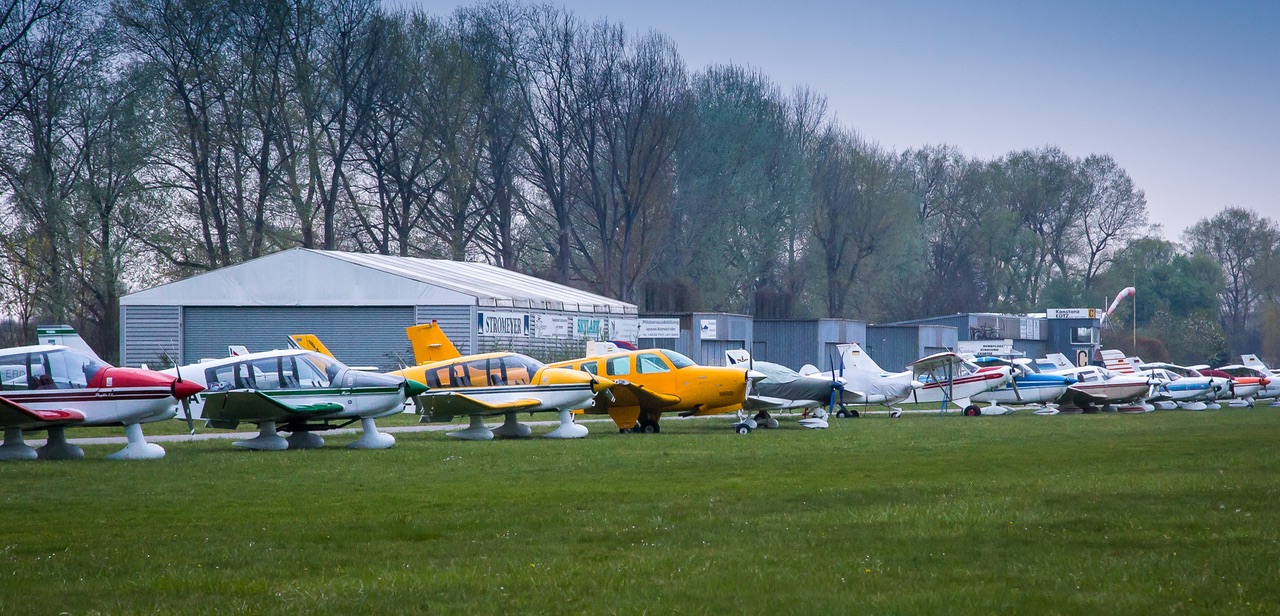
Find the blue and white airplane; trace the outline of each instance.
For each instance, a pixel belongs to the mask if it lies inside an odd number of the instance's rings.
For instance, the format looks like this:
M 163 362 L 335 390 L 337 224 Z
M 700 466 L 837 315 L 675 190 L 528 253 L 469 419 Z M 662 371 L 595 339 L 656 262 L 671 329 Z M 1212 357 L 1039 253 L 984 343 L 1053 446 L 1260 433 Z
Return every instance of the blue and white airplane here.
M 1019 404 L 1026 405 L 1042 405 L 1035 413 L 1047 415 L 1057 414 L 1057 409 L 1048 405 L 1055 402 L 1065 394 L 1070 386 L 1076 383 L 1077 379 L 1067 376 L 1037 372 L 1032 360 L 1022 359 L 1006 360 L 998 357 L 987 356 L 974 358 L 974 362 L 980 366 L 1009 366 L 1013 372 L 1012 380 L 1004 386 L 972 396 L 972 400 L 991 403 L 980 411 L 985 415 L 997 415 L 1010 413 L 1017 410 L 1007 405 Z

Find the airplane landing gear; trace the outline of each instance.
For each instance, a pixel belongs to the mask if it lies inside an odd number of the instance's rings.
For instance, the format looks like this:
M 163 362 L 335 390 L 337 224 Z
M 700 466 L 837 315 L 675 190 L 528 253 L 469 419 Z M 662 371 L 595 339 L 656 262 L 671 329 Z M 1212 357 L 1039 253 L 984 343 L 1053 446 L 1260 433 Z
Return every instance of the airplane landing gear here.
M 583 438 L 588 435 L 588 429 L 583 425 L 574 423 L 572 410 L 560 410 L 560 426 L 551 432 L 543 436 L 547 438 L 557 438 L 564 439 Z
M 635 431 L 646 434 L 655 434 L 660 433 L 661 429 L 659 423 L 655 420 L 651 418 L 642 418 L 638 422 Z
M 324 443 L 324 439 L 314 432 L 303 430 L 293 431 L 286 440 L 290 449 L 318 449 L 323 447 Z
M 483 418 L 479 415 L 471 415 L 469 419 L 470 423 L 469 427 L 463 430 L 447 433 L 447 436 L 464 440 L 488 441 L 494 439 L 494 433 L 484 425 Z
M 162 459 L 165 455 L 165 449 L 157 444 L 149 443 L 145 440 L 141 425 L 136 423 L 124 426 L 129 443 L 121 450 L 107 456 L 106 459 L 119 460 Z
M 981 409 L 977 406 L 971 404 L 963 409 L 963 416 L 978 416 L 982 415 Z
M 744 423 L 740 423 L 736 425 L 735 430 L 738 434 L 743 435 L 749 434 L 753 430 Z
M 506 413 L 503 425 L 491 430 L 495 436 L 507 438 L 516 438 L 529 437 L 533 430 L 527 425 L 523 424 L 518 421 L 516 413 Z
M 347 445 L 347 448 L 356 449 L 387 449 L 393 446 L 396 442 L 394 436 L 390 434 L 383 433 L 378 430 L 374 419 L 370 418 L 361 418 L 362 435 L 361 438 Z
M 70 444 L 66 441 L 64 428 L 52 428 L 47 431 L 48 435 L 46 445 L 37 450 L 39 459 L 56 460 L 81 459 L 85 456 L 83 450 L 77 446 Z
M 766 411 L 762 410 L 753 418 L 757 423 L 759 427 L 769 429 L 775 429 L 779 426 L 778 421 L 774 418 Z
M 836 418 L 858 418 L 860 415 L 858 411 L 849 409 L 843 407 L 836 411 Z
M 27 445 L 24 440 L 22 430 L 18 428 L 6 428 L 5 431 L 3 445 L 0 445 L 0 461 L 21 460 L 35 460 L 38 456 L 36 450 Z
M 276 421 L 264 421 L 259 424 L 260 432 L 257 437 L 244 441 L 239 441 L 232 444 L 235 446 L 255 450 L 261 450 L 278 451 L 288 449 L 289 445 L 288 441 L 277 434 Z

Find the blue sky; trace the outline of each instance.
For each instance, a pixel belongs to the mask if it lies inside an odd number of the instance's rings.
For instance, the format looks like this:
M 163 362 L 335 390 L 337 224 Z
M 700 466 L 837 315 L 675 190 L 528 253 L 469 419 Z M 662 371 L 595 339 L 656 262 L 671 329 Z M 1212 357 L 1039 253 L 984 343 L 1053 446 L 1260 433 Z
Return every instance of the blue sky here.
M 1112 155 L 1146 193 L 1151 222 L 1163 223 L 1165 237 L 1178 240 L 1183 229 L 1227 206 L 1244 206 L 1280 221 L 1280 2 L 1080 1 L 1059 3 L 982 1 L 950 2 L 760 2 L 570 0 L 555 3 L 588 20 L 607 18 L 633 31 L 656 30 L 670 36 L 693 72 L 710 64 L 733 62 L 758 68 L 785 88 L 804 84 L 827 96 L 832 112 L 867 139 L 896 150 L 928 144 L 948 143 L 975 157 L 992 158 L 1017 149 L 1056 145 L 1074 157 L 1103 152 Z M 410 3 L 443 15 L 472 2 L 424 0 Z

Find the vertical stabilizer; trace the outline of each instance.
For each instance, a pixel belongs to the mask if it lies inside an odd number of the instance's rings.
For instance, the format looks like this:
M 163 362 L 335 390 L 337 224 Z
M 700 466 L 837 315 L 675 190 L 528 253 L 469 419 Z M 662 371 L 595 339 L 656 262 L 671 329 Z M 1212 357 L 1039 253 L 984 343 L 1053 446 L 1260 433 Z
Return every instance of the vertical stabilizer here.
M 61 345 L 84 353 L 106 364 L 87 343 L 78 334 L 73 328 L 67 325 L 47 325 L 37 327 L 37 337 L 40 344 Z
M 874 372 L 886 372 L 856 343 L 849 343 L 836 346 L 840 354 L 840 359 L 845 370 L 858 370 Z
M 418 365 L 458 358 L 461 354 L 440 327 L 437 321 L 433 320 L 429 323 L 424 323 L 406 328 L 406 334 L 412 346 L 414 354 L 414 361 Z
M 1243 366 L 1264 370 L 1268 370 L 1268 368 L 1262 360 L 1256 354 L 1243 354 L 1241 357 Z
M 335 357 L 331 351 L 322 343 L 316 335 L 312 334 L 299 334 L 290 336 L 290 340 L 291 346 L 301 349 L 314 351 L 330 357 Z
M 1100 353 L 1106 368 L 1112 371 L 1123 374 L 1131 374 L 1135 372 L 1132 363 L 1125 357 L 1124 353 L 1116 349 L 1104 349 Z

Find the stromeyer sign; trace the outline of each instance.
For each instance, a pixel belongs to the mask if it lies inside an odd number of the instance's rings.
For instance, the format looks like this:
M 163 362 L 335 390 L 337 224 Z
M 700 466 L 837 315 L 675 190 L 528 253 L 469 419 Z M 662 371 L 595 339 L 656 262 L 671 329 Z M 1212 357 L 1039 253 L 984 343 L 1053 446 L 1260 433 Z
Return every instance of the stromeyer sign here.
M 1094 308 L 1088 308 L 1086 309 L 1047 309 L 1046 314 L 1047 318 L 1052 319 L 1093 319 L 1097 318 L 1098 309 Z
M 477 312 L 477 334 L 481 336 L 527 336 L 530 332 L 530 322 L 529 315 L 524 313 L 500 312 Z

